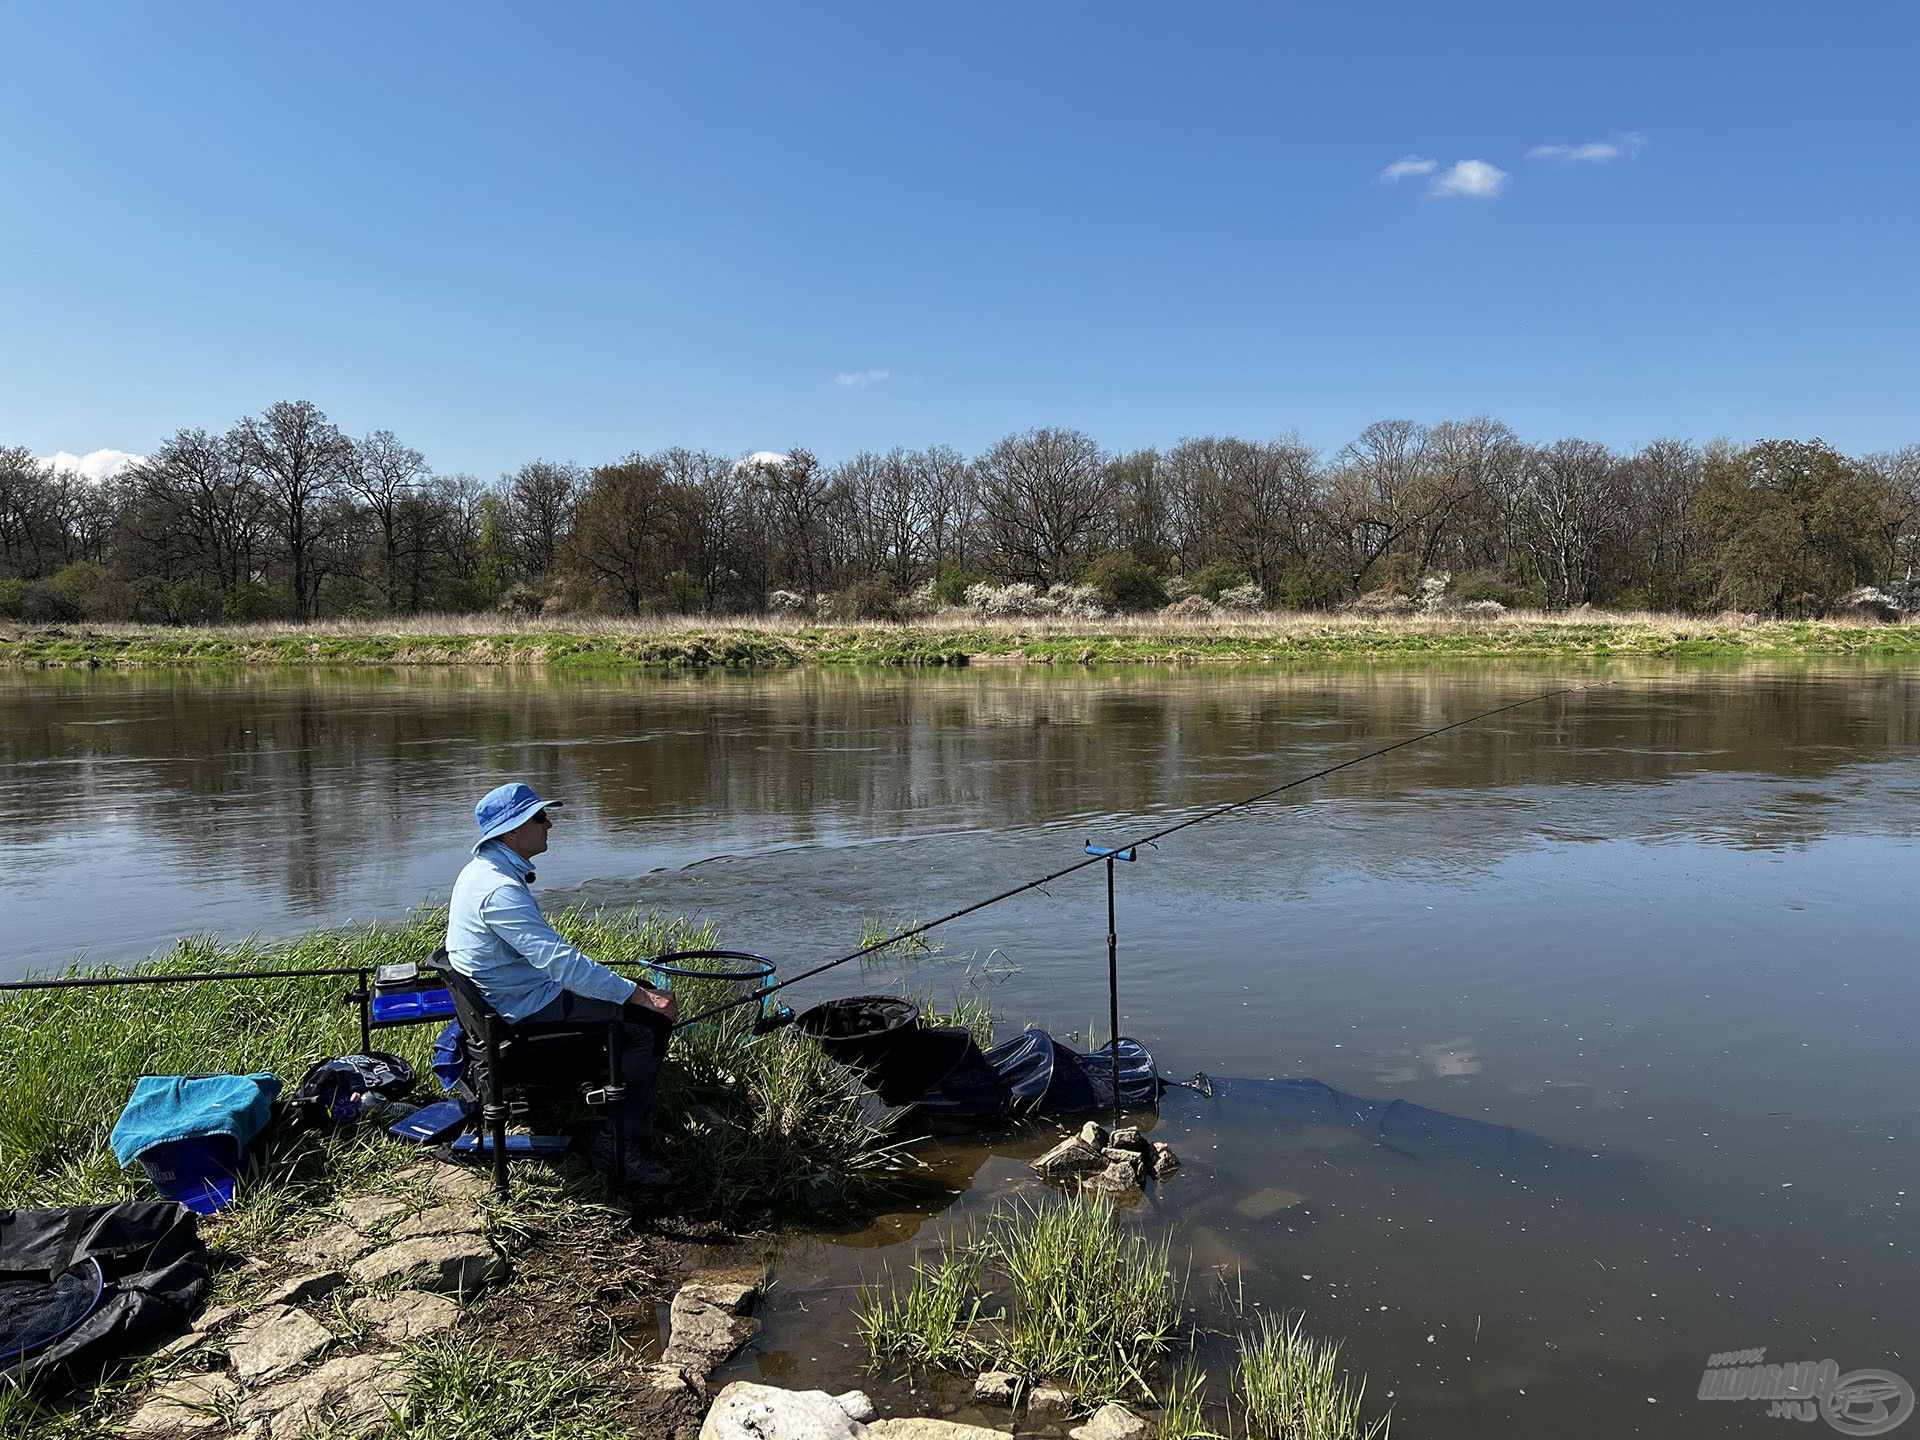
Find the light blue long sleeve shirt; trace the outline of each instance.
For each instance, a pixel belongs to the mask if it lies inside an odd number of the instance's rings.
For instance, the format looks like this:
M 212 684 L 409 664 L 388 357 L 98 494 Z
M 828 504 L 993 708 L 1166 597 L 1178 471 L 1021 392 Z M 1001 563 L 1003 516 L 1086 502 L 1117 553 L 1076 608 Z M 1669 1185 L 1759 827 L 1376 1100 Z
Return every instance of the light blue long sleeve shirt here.
M 452 892 L 446 946 L 449 961 L 458 972 L 472 979 L 490 1005 L 509 1023 L 517 1023 L 552 1003 L 563 991 L 621 1004 L 634 996 L 637 984 L 595 961 L 560 937 L 545 919 L 528 885 L 532 864 L 498 841 L 484 842 L 460 874 Z

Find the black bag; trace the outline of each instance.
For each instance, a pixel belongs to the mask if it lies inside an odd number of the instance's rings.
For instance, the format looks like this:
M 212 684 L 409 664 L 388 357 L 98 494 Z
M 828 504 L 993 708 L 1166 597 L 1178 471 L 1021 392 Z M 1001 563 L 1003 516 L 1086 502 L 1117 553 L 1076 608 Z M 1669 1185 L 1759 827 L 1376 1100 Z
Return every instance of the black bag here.
M 103 1363 L 146 1336 L 184 1328 L 204 1298 L 211 1270 L 194 1213 L 173 1202 L 127 1202 L 57 1209 L 0 1211 L 0 1382 L 23 1383 Z
M 373 1096 L 396 1100 L 412 1092 L 418 1076 L 410 1063 L 395 1054 L 378 1051 L 323 1060 L 310 1068 L 289 1099 L 290 1117 L 295 1126 L 323 1131 L 347 1129 L 358 1119 L 364 1100 Z

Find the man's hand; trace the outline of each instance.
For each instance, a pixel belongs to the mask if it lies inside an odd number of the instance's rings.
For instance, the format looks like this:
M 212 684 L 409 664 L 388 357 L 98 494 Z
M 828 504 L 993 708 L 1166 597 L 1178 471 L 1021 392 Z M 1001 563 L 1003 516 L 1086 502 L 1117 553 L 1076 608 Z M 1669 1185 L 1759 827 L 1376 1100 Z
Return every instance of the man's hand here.
M 678 1021 L 679 1009 L 676 997 L 669 992 L 659 991 L 638 984 L 627 1002 L 630 1007 L 660 1015 L 670 1022 Z

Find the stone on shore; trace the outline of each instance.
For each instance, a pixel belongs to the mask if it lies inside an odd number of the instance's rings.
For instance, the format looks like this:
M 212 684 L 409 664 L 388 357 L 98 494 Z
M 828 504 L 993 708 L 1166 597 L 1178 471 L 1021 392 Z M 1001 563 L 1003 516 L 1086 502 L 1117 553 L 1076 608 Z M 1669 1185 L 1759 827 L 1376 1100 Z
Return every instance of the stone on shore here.
M 1027 1399 L 1027 1412 L 1030 1419 L 1038 1420 L 1065 1416 L 1072 1411 L 1076 1398 L 1072 1392 L 1056 1384 L 1043 1384 L 1035 1387 L 1029 1392 Z
M 1109 1131 L 1097 1121 L 1088 1121 L 1082 1127 L 1078 1136 L 1082 1143 L 1095 1150 L 1104 1149 L 1109 1142 Z
M 1010 1407 L 1016 1404 L 1022 1387 L 1023 1377 L 1017 1373 L 1006 1371 L 989 1371 L 980 1375 L 975 1382 L 973 1396 L 976 1404 L 1004 1406 Z
M 1146 1421 L 1118 1403 L 1109 1402 L 1096 1411 L 1085 1424 L 1068 1431 L 1071 1440 L 1148 1440 L 1152 1430 Z
M 1030 1167 L 1044 1179 L 1065 1181 L 1100 1172 L 1110 1163 L 1100 1151 L 1079 1137 L 1070 1137 L 1030 1163 Z
M 1170 1145 L 1162 1142 L 1152 1142 L 1150 1153 L 1150 1167 L 1155 1179 L 1163 1179 L 1175 1172 L 1181 1167 L 1181 1162 Z
M 1109 1134 L 1105 1148 L 1115 1148 L 1129 1150 L 1144 1155 L 1149 1147 L 1138 1126 L 1128 1126 L 1115 1129 Z
M 699 1440 L 859 1440 L 875 1431 L 852 1417 L 836 1398 L 823 1391 L 791 1391 L 747 1381 L 736 1381 L 726 1386 L 716 1398 L 699 1431 Z
M 224 1428 L 223 1411 L 239 1392 L 234 1382 L 224 1374 L 203 1373 L 182 1376 L 167 1382 L 155 1389 L 126 1422 L 123 1433 L 131 1437 L 160 1437 Z
M 290 1258 L 304 1269 L 311 1271 L 323 1271 L 350 1265 L 376 1248 L 377 1242 L 364 1235 L 350 1223 L 341 1222 L 318 1231 L 293 1246 Z
M 835 1403 L 852 1419 L 859 1422 L 871 1421 L 875 1417 L 876 1411 L 872 1400 L 863 1391 L 853 1390 L 833 1396 Z
M 1120 1196 L 1140 1189 L 1140 1175 L 1133 1165 L 1117 1162 L 1105 1162 L 1103 1169 L 1097 1173 L 1081 1176 L 1081 1188 Z
M 334 1334 L 308 1314 L 285 1305 L 274 1305 L 256 1312 L 235 1334 L 227 1346 L 232 1371 L 240 1380 L 249 1382 L 273 1377 L 307 1361 L 334 1341 Z
M 481 1234 L 462 1234 L 420 1237 L 385 1246 L 356 1261 L 350 1270 L 354 1281 L 369 1288 L 393 1280 L 403 1280 L 413 1288 L 442 1294 L 463 1295 L 475 1293 L 505 1273 L 505 1264 L 499 1252 Z
M 395 1241 L 431 1236 L 468 1233 L 484 1234 L 488 1226 L 487 1216 L 470 1202 L 453 1202 L 434 1206 L 400 1220 L 392 1226 L 391 1237 Z
M 346 1223 L 363 1232 L 376 1232 L 413 1211 L 415 1207 L 407 1201 L 393 1196 L 375 1195 L 362 1195 L 342 1201 L 337 1208 Z
M 349 1316 L 355 1321 L 370 1328 L 387 1341 L 399 1344 L 442 1331 L 457 1323 L 459 1307 L 445 1296 L 414 1290 L 404 1290 L 389 1296 L 370 1296 L 353 1301 L 348 1309 Z
M 742 1281 L 692 1281 L 683 1285 L 672 1300 L 668 1345 L 660 1358 L 663 1363 L 686 1368 L 704 1377 L 748 1342 L 760 1330 L 760 1322 L 747 1314 L 758 1295 L 757 1287 Z
M 318 1433 L 332 1440 L 346 1440 L 380 1430 L 405 1409 L 409 1380 L 405 1368 L 391 1355 L 358 1354 L 338 1357 L 304 1375 L 282 1381 L 252 1394 L 240 1406 L 235 1417 L 243 1424 L 265 1420 L 265 1432 L 273 1440 L 292 1440 Z
M 328 1269 L 296 1275 L 272 1287 L 261 1296 L 256 1304 L 262 1308 L 277 1305 L 293 1305 L 324 1297 L 347 1284 L 347 1277 L 339 1271 Z
M 889 1418 L 875 1421 L 866 1427 L 865 1434 L 872 1440 L 1006 1440 L 1010 1432 L 971 1424 L 931 1418 Z

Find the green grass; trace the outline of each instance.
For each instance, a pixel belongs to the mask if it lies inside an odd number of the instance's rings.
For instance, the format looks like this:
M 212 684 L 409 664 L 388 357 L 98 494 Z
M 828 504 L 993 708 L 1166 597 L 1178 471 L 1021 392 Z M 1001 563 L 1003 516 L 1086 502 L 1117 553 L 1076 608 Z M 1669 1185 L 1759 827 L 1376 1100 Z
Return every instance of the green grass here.
M 1361 1413 L 1364 1384 L 1354 1385 L 1338 1371 L 1338 1345 L 1306 1335 L 1303 1316 L 1286 1323 L 1264 1315 L 1254 1333 L 1241 1339 L 1236 1379 L 1246 1433 L 1257 1440 L 1386 1440 L 1389 1422 L 1383 1419 L 1363 1428 Z
M 916 1256 L 905 1285 L 861 1284 L 859 1326 L 872 1360 L 893 1359 L 960 1372 L 989 1358 L 983 1331 L 984 1282 L 989 1252 L 970 1225 L 964 1232 L 950 1231 L 942 1237 L 935 1252 Z
M 419 1348 L 406 1358 L 410 1381 L 407 1412 L 381 1433 L 378 1440 L 614 1440 L 634 1434 L 631 1425 L 618 1414 L 612 1360 L 571 1363 L 537 1358 L 508 1358 L 450 1338 Z
M 359 1049 L 356 1009 L 341 1000 L 351 979 L 292 977 L 207 984 L 27 992 L 0 997 L 0 1073 L 10 1077 L 0 1104 L 0 1193 L 16 1205 L 68 1205 L 146 1193 L 141 1172 L 120 1170 L 107 1143 L 112 1124 L 140 1074 L 271 1072 L 293 1086 L 315 1060 Z M 657 1126 L 661 1147 L 682 1178 L 669 1198 L 691 1213 L 756 1211 L 797 1201 L 820 1177 L 847 1184 L 887 1156 L 858 1088 L 803 1035 L 790 1031 L 759 1039 L 752 1035 L 754 1007 L 746 1006 L 679 1035 L 662 1079 Z M 220 1223 L 225 1243 L 249 1245 L 304 1221 L 328 1199 L 418 1159 L 418 1154 L 365 1127 L 340 1137 L 301 1136 L 270 1145 Z M 401 924 L 316 932 L 286 942 L 185 940 L 141 968 L 152 975 L 233 969 L 365 966 L 428 956 L 444 934 L 444 912 L 422 911 Z M 615 963 L 713 943 L 711 932 L 655 916 L 574 909 L 555 918 L 556 929 L 596 957 Z M 430 1051 L 438 1026 L 376 1031 L 375 1044 L 412 1060 L 431 1095 Z M 676 986 L 688 1011 L 738 992 L 723 982 L 683 981 Z
M 0 624 L 0 668 L 475 665 L 548 667 L 565 670 L 775 668 L 806 664 L 925 666 L 993 662 L 1088 665 L 1120 663 L 1239 663 L 1647 656 L 1775 658 L 1816 655 L 1920 655 L 1920 626 L 1639 614 L 1518 612 L 1486 621 L 1417 617 L 1380 619 L 1300 612 L 1190 621 L 1148 616 L 1085 621 L 983 621 L 961 612 L 915 623 L 823 625 L 749 619 L 709 622 L 689 617 L 639 621 L 576 616 L 550 622 L 475 616 L 426 616 L 394 621 L 176 628 L 112 624 L 45 627 Z
M 935 1258 L 918 1257 L 905 1284 L 862 1285 L 859 1322 L 873 1360 L 896 1358 L 956 1371 L 987 1359 L 1032 1381 L 1051 1381 L 1069 1388 L 1088 1409 L 1106 1400 L 1153 1395 L 1155 1370 L 1179 1330 L 1185 1285 L 1172 1274 L 1165 1239 L 1157 1244 L 1119 1226 L 1110 1200 L 1093 1196 L 1003 1207 L 990 1217 L 983 1233 L 950 1231 L 941 1239 Z

